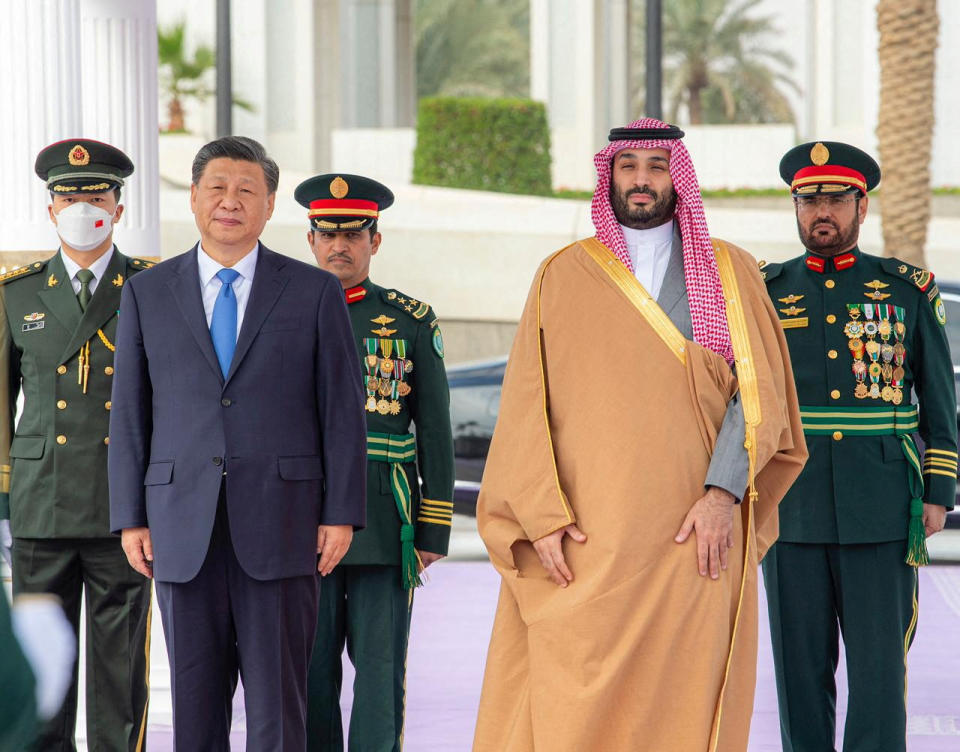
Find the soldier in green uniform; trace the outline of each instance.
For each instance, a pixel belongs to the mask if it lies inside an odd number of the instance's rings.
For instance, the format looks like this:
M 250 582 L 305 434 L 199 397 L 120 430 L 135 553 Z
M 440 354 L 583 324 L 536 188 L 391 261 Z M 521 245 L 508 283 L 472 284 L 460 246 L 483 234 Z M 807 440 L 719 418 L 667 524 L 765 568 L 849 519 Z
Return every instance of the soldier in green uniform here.
M 46 260 L 0 275 L 0 450 L 3 479 L 0 518 L 9 520 L 12 537 L 13 594 L 48 592 L 59 596 L 74 630 L 78 635 L 82 593 L 86 600 L 86 706 L 89 749 L 136 750 L 143 749 L 148 693 L 150 581 L 129 567 L 118 537 L 110 536 L 107 470 L 108 429 L 117 313 L 124 280 L 151 263 L 122 255 L 113 245 L 112 232 L 124 209 L 119 202 L 123 179 L 134 171 L 129 158 L 114 146 L 86 139 L 72 139 L 47 146 L 37 156 L 36 169 L 51 194 L 49 213 L 61 240 L 59 253 Z M 60 712 L 44 725 L 35 747 L 41 750 L 74 750 L 78 672 L 75 664 L 73 682 Z M 17 400 L 23 394 L 23 410 L 14 430 Z
M 841 634 L 845 651 L 849 690 L 843 749 L 886 752 L 906 749 L 906 655 L 917 625 L 917 567 L 928 562 L 924 538 L 941 530 L 956 493 L 957 431 L 953 369 L 945 330 L 945 312 L 932 273 L 898 260 L 864 254 L 858 247 L 859 228 L 867 215 L 868 193 L 880 180 L 880 168 L 868 154 L 846 144 L 825 141 L 799 145 L 783 156 L 779 173 L 791 188 L 804 255 L 782 264 L 763 265 L 762 273 L 781 321 L 791 355 L 809 455 L 805 468 L 780 505 L 780 537 L 763 562 L 774 653 L 783 748 L 788 752 L 818 752 L 835 749 L 835 678 Z M 921 456 L 912 435 L 918 432 L 926 449 Z
M 447 554 L 453 507 L 453 448 L 443 342 L 436 315 L 429 305 L 399 291 L 374 284 L 368 277 L 371 258 L 380 248 L 377 215 L 393 203 L 393 193 L 382 184 L 362 176 L 329 174 L 311 178 L 297 187 L 294 197 L 309 210 L 308 241 L 320 267 L 338 276 L 344 289 L 358 347 L 358 379 L 362 379 L 367 400 L 368 454 L 366 528 L 355 535 L 351 547 L 337 568 L 321 582 L 318 625 L 308 684 L 308 736 L 310 749 L 331 752 L 344 749 L 339 702 L 341 683 L 341 655 L 345 642 L 356 673 L 348 749 L 353 750 L 401 750 L 405 707 L 405 666 L 414 586 L 420 584 L 419 571 Z

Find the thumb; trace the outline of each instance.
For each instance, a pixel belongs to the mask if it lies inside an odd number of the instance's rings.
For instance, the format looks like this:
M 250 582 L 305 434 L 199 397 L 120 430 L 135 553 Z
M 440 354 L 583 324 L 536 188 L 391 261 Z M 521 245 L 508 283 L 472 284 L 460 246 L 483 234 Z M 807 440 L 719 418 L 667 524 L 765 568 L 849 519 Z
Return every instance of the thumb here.
M 152 542 L 149 533 L 147 533 L 143 536 L 142 541 L 143 553 L 146 560 L 151 562 L 153 559 Z
M 687 539 L 694 528 L 694 520 L 691 513 L 688 512 L 680 529 L 675 539 L 675 542 L 682 543 Z
M 566 533 L 575 541 L 581 543 L 586 541 L 587 536 L 574 524 L 570 524 L 565 529 Z

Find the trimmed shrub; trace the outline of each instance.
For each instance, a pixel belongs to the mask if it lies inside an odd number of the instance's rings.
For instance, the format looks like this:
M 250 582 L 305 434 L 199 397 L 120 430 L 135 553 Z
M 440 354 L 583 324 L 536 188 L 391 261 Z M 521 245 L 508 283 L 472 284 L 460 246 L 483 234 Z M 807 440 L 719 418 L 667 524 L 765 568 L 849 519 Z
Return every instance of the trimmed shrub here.
M 413 182 L 419 184 L 522 194 L 551 195 L 550 133 L 544 104 L 526 99 L 501 99 L 434 97 L 420 100 L 417 127 L 417 143 L 414 157 Z

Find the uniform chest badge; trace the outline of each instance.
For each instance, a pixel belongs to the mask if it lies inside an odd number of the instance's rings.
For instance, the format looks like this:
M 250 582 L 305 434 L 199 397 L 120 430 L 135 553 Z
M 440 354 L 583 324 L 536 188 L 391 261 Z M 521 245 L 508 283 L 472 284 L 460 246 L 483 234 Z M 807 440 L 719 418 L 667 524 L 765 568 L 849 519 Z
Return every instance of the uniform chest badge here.
M 34 331 L 43 329 L 45 325 L 45 321 L 41 320 L 33 320 L 23 324 L 20 330 L 25 333 L 26 332 Z
M 779 309 L 781 313 L 790 316 L 795 316 L 807 310 L 806 308 L 799 307 L 792 305 L 787 308 L 783 308 Z
M 779 298 L 778 299 L 779 302 L 789 305 L 792 305 L 805 297 L 805 295 L 790 294 L 785 297 Z
M 381 313 L 377 318 L 371 319 L 372 323 L 380 324 L 382 326 L 392 323 L 396 320 L 387 316 Z
M 34 312 L 24 316 L 24 321 L 32 322 L 41 320 L 45 318 L 45 313 L 39 312 Z
M 370 330 L 379 337 L 388 337 L 397 332 L 397 330 L 385 328 L 387 327 L 382 326 L 378 329 Z
M 882 301 L 890 297 L 892 295 L 889 293 L 883 293 L 876 290 L 870 292 L 865 292 L 864 295 L 870 299 L 876 301 Z

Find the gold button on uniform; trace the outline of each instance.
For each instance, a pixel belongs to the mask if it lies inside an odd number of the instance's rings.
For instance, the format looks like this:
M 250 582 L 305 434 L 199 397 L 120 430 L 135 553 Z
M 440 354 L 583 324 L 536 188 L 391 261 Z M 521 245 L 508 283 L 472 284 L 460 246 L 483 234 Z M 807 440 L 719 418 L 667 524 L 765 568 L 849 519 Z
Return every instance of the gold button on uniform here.
M 103 442 L 105 445 L 109 445 L 110 442 L 109 437 L 105 437 L 103 441 Z
M 832 349 L 828 351 L 828 357 L 831 359 L 835 359 L 838 357 L 838 353 L 836 350 Z
M 835 389 L 831 391 L 831 398 L 835 399 L 839 399 L 841 395 L 839 390 Z
M 58 435 L 56 438 L 57 443 L 61 445 L 63 445 L 67 443 L 67 437 L 64 435 Z
M 67 367 L 64 365 L 60 365 L 57 369 L 57 373 L 61 375 L 65 374 L 67 371 Z
M 59 409 L 63 410 L 67 407 L 67 403 L 66 401 L 61 399 L 56 403 L 58 408 Z
M 828 289 L 832 289 L 835 285 L 835 281 L 831 279 L 829 279 L 825 281 L 825 285 Z
M 826 321 L 828 324 L 832 324 L 836 322 L 836 317 L 834 314 L 830 314 L 826 316 Z
M 111 366 L 106 366 L 104 369 L 104 373 L 107 375 L 113 375 L 114 373 L 114 368 Z
M 838 441 L 842 439 L 844 434 L 840 431 L 835 431 L 832 436 L 834 440 Z
M 104 405 L 106 410 L 111 410 L 112 404 L 112 402 L 111 401 L 107 401 Z

